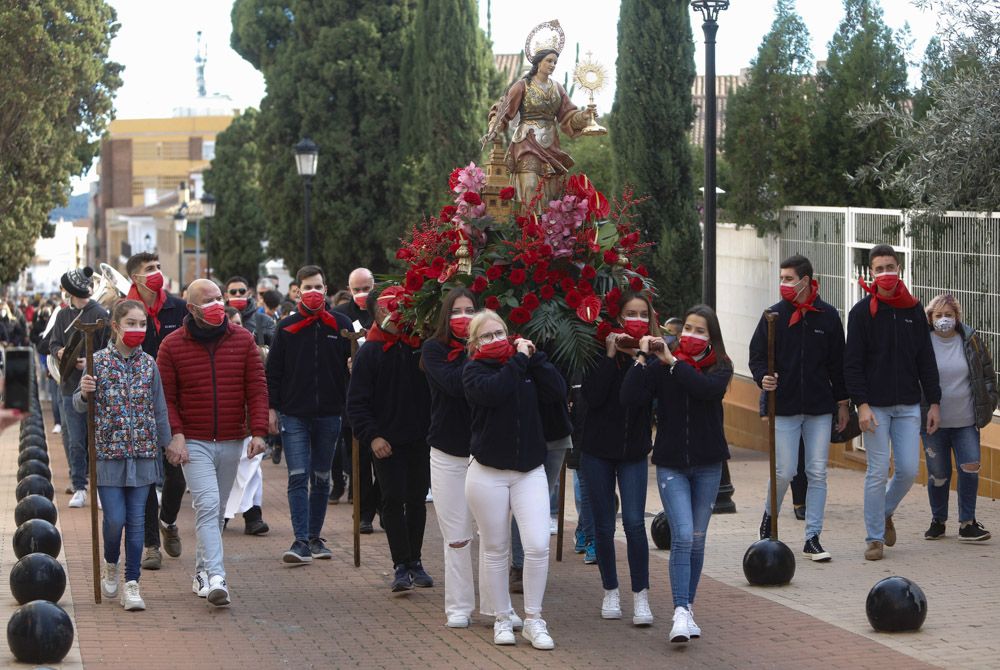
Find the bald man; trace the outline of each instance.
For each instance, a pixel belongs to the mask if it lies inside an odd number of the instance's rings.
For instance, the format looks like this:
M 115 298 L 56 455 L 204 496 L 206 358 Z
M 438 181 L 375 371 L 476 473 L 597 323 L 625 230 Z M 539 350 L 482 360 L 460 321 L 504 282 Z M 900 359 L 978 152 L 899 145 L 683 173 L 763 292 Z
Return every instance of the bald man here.
M 243 328 L 231 324 L 227 318 L 219 287 L 208 279 L 197 279 L 188 287 L 186 308 L 189 313 L 183 327 L 168 335 L 161 343 L 157 359 L 164 390 L 173 437 L 165 452 L 168 463 L 181 466 L 192 495 L 197 543 L 192 591 L 216 607 L 229 606 L 230 598 L 223 562 L 222 530 L 224 522 L 224 502 L 232 488 L 245 439 L 252 435 L 247 449 L 248 459 L 263 452 L 268 426 L 268 399 L 263 367 L 253 335 Z

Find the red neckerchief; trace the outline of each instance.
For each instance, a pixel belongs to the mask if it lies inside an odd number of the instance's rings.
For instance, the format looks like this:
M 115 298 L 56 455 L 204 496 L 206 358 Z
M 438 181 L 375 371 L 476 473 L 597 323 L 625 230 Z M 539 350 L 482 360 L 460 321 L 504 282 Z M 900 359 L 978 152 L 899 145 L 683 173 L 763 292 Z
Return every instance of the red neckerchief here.
M 512 339 L 508 337 L 508 347 L 507 354 L 499 357 L 495 356 L 481 350 L 481 348 L 472 355 L 473 360 L 479 360 L 496 361 L 503 365 L 518 352 L 510 340 Z
M 704 368 L 714 365 L 717 361 L 716 353 L 714 348 L 710 348 L 708 354 L 697 360 L 683 352 L 677 351 L 673 354 L 675 359 L 689 364 L 700 372 L 703 372 Z
M 870 313 L 873 318 L 877 314 L 878 306 L 878 302 L 881 301 L 892 307 L 905 309 L 914 307 L 918 302 L 916 298 L 912 296 L 903 282 L 899 280 L 892 295 L 885 297 L 878 294 L 878 289 L 876 284 L 869 285 L 864 281 L 863 277 L 859 277 L 859 284 L 863 290 L 870 294 L 872 298 L 870 302 Z
M 143 304 L 145 310 L 153 322 L 156 332 L 159 333 L 161 326 L 160 322 L 158 318 L 158 314 L 166 300 L 167 295 L 166 290 L 161 288 L 152 306 L 148 306 L 142 298 L 137 288 L 136 284 L 133 283 L 126 297 L 131 300 L 135 300 Z
M 447 362 L 453 362 L 456 360 L 466 351 L 466 344 L 456 339 L 450 339 L 449 344 L 450 350 L 447 356 Z
M 390 333 L 382 329 L 374 322 L 366 334 L 366 340 L 384 343 L 382 347 L 383 351 L 387 351 L 394 345 L 399 342 L 407 345 L 412 348 L 416 348 L 420 346 L 420 341 L 419 337 L 414 336 L 403 333 Z
M 820 310 L 813 305 L 818 296 L 818 281 L 812 280 L 809 294 L 805 301 L 792 303 L 795 309 L 789 320 L 789 327 L 794 325 L 809 311 L 819 312 Z
M 340 334 L 336 318 L 325 309 L 321 308 L 314 313 L 310 313 L 300 302 L 297 308 L 299 315 L 303 317 L 300 321 L 284 327 L 284 331 L 294 334 L 298 332 L 319 320 Z

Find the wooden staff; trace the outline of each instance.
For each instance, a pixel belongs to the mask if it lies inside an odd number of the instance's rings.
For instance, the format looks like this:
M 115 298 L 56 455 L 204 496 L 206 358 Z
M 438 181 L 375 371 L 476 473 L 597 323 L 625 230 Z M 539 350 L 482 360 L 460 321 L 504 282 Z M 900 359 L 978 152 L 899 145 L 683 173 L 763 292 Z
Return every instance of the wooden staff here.
M 775 425 L 776 403 L 776 390 L 768 392 L 767 403 L 769 435 L 770 493 L 770 539 L 778 540 L 778 505 L 776 487 L 776 429 Z M 778 314 L 767 310 L 764 315 L 767 322 L 768 375 L 773 377 L 775 373 L 775 325 Z
M 89 478 L 91 491 L 90 504 L 93 578 L 95 603 L 99 605 L 102 601 L 100 585 L 100 574 L 98 520 L 97 461 L 95 434 L 96 394 L 92 394 L 87 403 L 87 410 Z M 85 334 L 86 375 L 94 376 L 93 351 L 94 332 L 104 329 L 107 325 L 104 319 L 99 319 L 93 324 L 78 323 L 77 328 Z
M 559 477 L 559 490 L 560 494 L 558 508 L 557 532 L 556 549 L 556 561 L 561 563 L 563 551 L 564 529 L 565 500 L 566 482 L 566 457 L 564 456 Z
M 353 490 L 352 500 L 353 512 L 353 558 L 355 567 L 360 567 L 360 523 L 361 501 L 360 466 L 360 447 L 357 434 L 352 431 L 352 473 L 351 486 Z M 359 347 L 358 340 L 367 334 L 365 329 L 355 332 L 343 329 L 340 334 L 351 341 L 351 354 L 352 362 L 356 355 Z

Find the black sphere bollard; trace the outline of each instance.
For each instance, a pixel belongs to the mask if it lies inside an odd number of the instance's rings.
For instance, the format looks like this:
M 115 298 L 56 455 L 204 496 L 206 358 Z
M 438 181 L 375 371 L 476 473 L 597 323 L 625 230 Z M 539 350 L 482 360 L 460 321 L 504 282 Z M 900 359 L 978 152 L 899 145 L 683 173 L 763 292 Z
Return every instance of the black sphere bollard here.
M 46 600 L 56 604 L 65 592 L 66 582 L 66 575 L 62 565 L 53 557 L 45 553 L 35 552 L 22 557 L 12 568 L 9 579 L 11 592 L 17 602 L 22 605 L 35 600 Z
M 16 499 L 19 501 L 25 497 L 32 494 L 37 494 L 42 495 L 50 500 L 54 498 L 54 490 L 50 481 L 44 477 L 37 475 L 28 475 L 21 480 L 17 485 L 16 490 Z
M 793 578 L 796 566 L 795 557 L 791 549 L 778 539 L 766 538 L 753 543 L 747 550 L 743 559 L 743 569 L 745 577 L 751 585 L 764 586 L 772 586 L 788 584 Z
M 665 512 L 661 511 L 654 516 L 650 526 L 650 533 L 655 546 L 661 550 L 669 550 L 671 545 L 671 532 L 668 519 Z
M 61 548 L 61 536 L 53 524 L 43 519 L 36 518 L 27 520 L 16 529 L 13 536 L 13 545 L 15 556 L 21 558 L 31 553 L 38 552 L 43 552 L 55 558 L 59 555 Z
M 17 481 L 21 481 L 26 477 L 30 475 L 39 475 L 50 481 L 52 476 L 49 466 L 42 462 L 37 460 L 30 459 L 21 464 L 17 472 Z
M 19 438 L 23 439 L 24 438 L 30 436 L 40 437 L 45 439 L 45 435 L 44 428 L 39 426 L 36 424 L 25 424 L 21 427 Z
M 9 648 L 17 660 L 26 663 L 57 663 L 63 659 L 71 648 L 74 636 L 73 624 L 67 613 L 55 603 L 37 599 L 17 609 L 7 624 L 7 637 Z
M 890 576 L 879 581 L 871 589 L 866 600 L 866 615 L 873 629 L 882 632 L 916 631 L 921 627 L 926 617 L 928 608 L 927 599 L 921 588 L 913 581 L 900 576 Z
M 47 444 L 44 437 L 32 434 L 33 435 L 27 435 L 21 438 L 19 442 L 19 451 L 22 451 L 30 447 L 39 447 L 47 450 Z
M 53 502 L 44 496 L 36 494 L 25 496 L 15 507 L 15 523 L 18 526 L 31 519 L 39 518 L 55 524 L 58 517 L 57 509 Z
M 29 460 L 37 460 L 49 466 L 50 460 L 46 448 L 38 446 L 28 446 L 21 451 L 18 458 L 18 466 L 22 465 Z

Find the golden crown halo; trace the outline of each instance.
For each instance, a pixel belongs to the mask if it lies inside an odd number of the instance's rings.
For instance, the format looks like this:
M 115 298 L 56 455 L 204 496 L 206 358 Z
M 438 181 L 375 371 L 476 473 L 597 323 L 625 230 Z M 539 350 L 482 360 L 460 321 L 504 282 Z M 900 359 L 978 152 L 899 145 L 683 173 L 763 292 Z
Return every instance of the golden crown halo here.
M 535 26 L 527 37 L 525 42 L 524 53 L 528 61 L 532 61 L 536 53 L 543 50 L 552 50 L 560 55 L 565 45 L 565 35 L 558 20 L 551 20 Z M 543 31 L 547 34 L 540 35 Z

